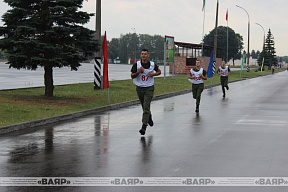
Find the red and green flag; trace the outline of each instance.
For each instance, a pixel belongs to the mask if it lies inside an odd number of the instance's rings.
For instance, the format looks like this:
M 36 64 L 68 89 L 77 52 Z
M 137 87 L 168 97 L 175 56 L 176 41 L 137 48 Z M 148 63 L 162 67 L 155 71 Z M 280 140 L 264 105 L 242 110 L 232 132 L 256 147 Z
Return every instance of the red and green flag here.
M 202 11 L 204 10 L 205 6 L 205 0 L 203 0 L 203 4 Z
M 246 52 L 244 51 L 243 53 L 241 67 L 241 72 L 243 70 L 245 58 L 246 56 Z

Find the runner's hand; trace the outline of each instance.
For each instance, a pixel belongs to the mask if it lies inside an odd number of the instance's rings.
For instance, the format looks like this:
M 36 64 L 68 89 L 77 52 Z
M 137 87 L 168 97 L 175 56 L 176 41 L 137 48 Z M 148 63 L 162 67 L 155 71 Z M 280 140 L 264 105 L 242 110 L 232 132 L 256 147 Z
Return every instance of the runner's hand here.
M 143 73 L 144 72 L 144 68 L 142 67 L 140 67 L 138 71 L 139 73 Z

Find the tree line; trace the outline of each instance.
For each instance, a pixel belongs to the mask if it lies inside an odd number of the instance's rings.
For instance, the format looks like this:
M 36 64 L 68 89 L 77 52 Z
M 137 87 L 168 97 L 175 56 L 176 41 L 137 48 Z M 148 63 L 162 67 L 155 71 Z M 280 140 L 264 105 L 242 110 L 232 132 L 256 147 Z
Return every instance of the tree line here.
M 140 59 L 140 54 L 142 49 L 145 48 L 149 50 L 150 55 L 150 59 L 155 61 L 159 61 L 163 60 L 164 54 L 164 39 L 165 38 L 160 35 L 139 34 L 133 33 L 129 33 L 124 35 L 123 34 L 118 38 L 112 38 L 111 41 L 108 41 L 108 49 L 107 47 L 108 56 L 112 61 L 115 59 L 119 59 L 121 63 L 128 63 L 130 59 L 131 60 L 134 61 L 135 59 L 138 60 Z
M 276 51 L 274 45 L 275 45 L 274 40 L 273 34 L 272 34 L 270 29 L 269 29 L 265 42 L 263 46 L 263 49 L 260 53 L 259 49 L 258 51 L 252 50 L 251 54 L 250 55 L 253 59 L 257 59 L 258 66 L 262 66 L 262 62 L 263 62 L 263 66 L 268 66 L 269 69 L 272 65 L 277 63 Z M 228 60 L 232 59 L 233 61 L 233 66 L 234 64 L 234 60 L 243 58 L 242 57 L 242 53 L 244 52 L 243 48 L 243 37 L 239 34 L 229 27 L 228 28 Z M 226 60 L 227 54 L 227 27 L 223 26 L 219 26 L 217 29 L 218 34 L 217 38 L 217 42 L 218 46 L 221 50 L 220 54 L 217 53 L 217 55 Z M 209 45 L 213 47 L 214 45 L 214 39 L 215 29 L 214 29 L 208 33 L 210 34 L 205 35 L 203 40 L 204 44 Z M 282 57 L 280 61 L 285 61 L 286 57 Z M 210 55 L 205 55 L 208 56 Z
M 113 60 L 119 58 L 122 63 L 127 63 L 129 59 L 140 59 L 140 53 L 143 48 L 147 48 L 150 53 L 150 59 L 163 61 L 164 55 L 164 37 L 157 35 L 152 36 L 152 35 L 145 34 L 127 33 L 129 34 L 122 35 L 118 38 L 113 38 L 108 43 L 108 57 Z M 228 28 L 229 48 L 229 59 L 237 60 L 241 58 L 241 52 L 243 48 L 243 37 L 239 34 L 235 33 L 233 29 Z M 226 33 L 227 28 L 219 25 L 218 30 L 218 47 L 222 50 L 220 54 L 216 54 L 223 58 L 226 58 L 227 38 L 227 31 Z M 214 29 L 204 36 L 203 43 L 206 45 L 214 46 Z M 204 56 L 210 56 L 209 54 Z

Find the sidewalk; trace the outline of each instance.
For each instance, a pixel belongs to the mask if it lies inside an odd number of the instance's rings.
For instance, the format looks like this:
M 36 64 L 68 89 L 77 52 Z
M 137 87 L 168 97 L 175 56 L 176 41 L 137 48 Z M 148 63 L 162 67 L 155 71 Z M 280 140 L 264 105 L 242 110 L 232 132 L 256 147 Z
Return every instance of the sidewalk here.
M 27 70 L 23 69 L 19 70 L 13 68 L 9 69 L 8 65 L 3 62 L 0 62 L 0 90 L 16 89 L 20 88 L 39 87 L 44 87 L 44 72 L 43 68 L 40 68 L 35 71 Z M 60 85 L 80 83 L 93 83 L 94 79 L 94 65 L 89 63 L 82 63 L 82 67 L 79 67 L 78 71 L 71 71 L 70 68 L 54 68 L 53 75 L 54 85 Z M 131 69 L 132 65 L 126 64 L 109 64 L 108 68 L 109 72 L 108 77 L 109 75 L 109 81 L 122 80 L 130 79 Z M 160 67 L 162 73 L 158 78 L 164 78 L 164 67 L 162 64 Z M 169 74 L 169 67 L 166 67 L 166 77 L 172 76 L 172 74 Z M 232 71 L 239 70 L 239 68 L 231 68 Z M 103 70 L 103 65 L 101 69 Z
M 8 65 L 3 62 L 0 62 L 0 90 L 4 90 L 13 89 L 35 87 L 40 87 L 44 86 L 44 72 L 43 68 L 39 68 L 35 71 L 27 70 L 23 69 L 19 70 L 12 68 L 9 69 Z M 53 75 L 54 85 L 60 85 L 80 83 L 94 83 L 94 65 L 89 63 L 82 63 L 82 66 L 79 67 L 78 71 L 71 71 L 69 67 L 57 68 L 53 68 Z M 109 81 L 130 79 L 131 69 L 132 65 L 124 64 L 109 64 L 108 68 L 109 72 Z M 158 77 L 164 77 L 164 66 L 159 66 L 162 72 L 162 74 Z M 167 72 L 165 76 L 171 76 L 171 74 L 168 74 L 168 67 L 166 67 Z M 103 65 L 101 69 L 103 71 Z

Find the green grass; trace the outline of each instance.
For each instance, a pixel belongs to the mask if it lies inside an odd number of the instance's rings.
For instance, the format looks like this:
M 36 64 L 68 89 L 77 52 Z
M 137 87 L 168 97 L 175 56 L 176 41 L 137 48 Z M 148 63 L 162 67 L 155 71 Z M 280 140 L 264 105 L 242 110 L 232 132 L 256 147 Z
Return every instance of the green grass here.
M 59 86 L 55 86 L 53 98 L 44 97 L 44 88 L 35 88 L 11 90 L 6 90 L 0 91 L 0 127 L 33 120 L 55 116 L 104 106 L 108 105 L 108 89 L 95 91 L 93 88 L 93 83 L 84 83 L 80 84 L 76 84 Z M 138 99 L 137 98 L 135 87 L 131 80 L 123 80 L 119 81 L 113 81 L 109 82 L 110 92 L 110 104 L 114 104 Z M 155 78 L 155 91 L 154 95 L 158 95 L 189 89 L 191 88 L 191 84 L 188 80 L 188 75 L 181 75 L 179 76 L 175 76 L 173 80 L 171 76 L 168 76 L 165 81 L 163 78 Z M 237 79 L 254 77 L 268 74 L 272 74 L 270 70 L 266 70 L 263 72 L 255 72 L 255 70 L 251 70 L 250 72 L 242 71 L 241 78 L 240 77 L 240 71 L 232 71 L 229 77 L 229 81 L 237 80 Z M 214 75 L 214 77 L 205 81 L 205 85 L 216 84 L 220 82 L 219 75 Z M 276 72 L 281 70 L 276 69 Z

